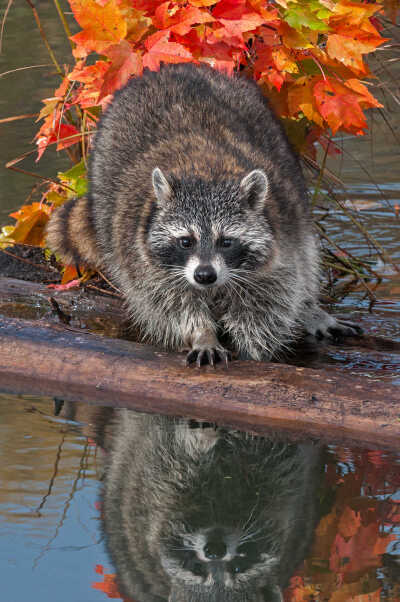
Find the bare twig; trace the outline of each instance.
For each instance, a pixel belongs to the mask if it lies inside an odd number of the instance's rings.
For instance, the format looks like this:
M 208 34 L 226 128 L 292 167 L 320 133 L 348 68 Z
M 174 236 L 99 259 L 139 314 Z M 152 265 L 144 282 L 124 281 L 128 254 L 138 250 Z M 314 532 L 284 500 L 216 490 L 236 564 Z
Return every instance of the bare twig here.
M 32 65 L 18 68 L 7 71 L 0 74 L 0 77 L 16 72 L 29 69 L 38 68 L 48 67 L 52 65 L 50 64 L 42 64 L 38 65 Z
M 63 76 L 63 72 L 50 45 L 48 41 L 47 37 L 44 31 L 37 11 L 34 5 L 31 0 L 25 0 L 31 8 L 37 25 L 41 36 L 45 44 L 49 54 L 56 68 L 57 72 L 60 76 Z
M 5 123 L 11 122 L 28 118 L 33 118 L 38 116 L 38 113 L 31 113 L 29 114 L 25 114 L 11 117 L 0 119 L 0 124 Z
M 10 256 L 14 259 L 30 265 L 34 267 L 36 269 L 41 269 L 43 270 L 52 272 L 54 270 L 52 270 L 48 267 L 44 265 L 36 264 L 33 262 L 25 258 L 20 257 L 9 251 L 5 249 L 0 248 L 0 252 Z
M 1 25 L 0 38 L 0 55 L 2 51 L 2 46 L 4 30 L 5 24 L 8 14 L 9 11 L 13 2 L 13 0 L 9 0 L 6 8 L 4 14 Z

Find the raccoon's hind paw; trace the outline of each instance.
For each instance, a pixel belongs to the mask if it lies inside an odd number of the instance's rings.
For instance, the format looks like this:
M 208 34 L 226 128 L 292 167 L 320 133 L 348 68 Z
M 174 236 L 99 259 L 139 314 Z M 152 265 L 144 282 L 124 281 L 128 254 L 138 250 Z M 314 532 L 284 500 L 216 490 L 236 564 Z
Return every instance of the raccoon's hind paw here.
M 329 336 L 335 339 L 340 339 L 344 337 L 350 336 L 354 336 L 359 337 L 363 336 L 363 329 L 354 323 L 342 320 L 335 320 L 336 323 L 328 328 L 327 331 L 328 334 L 323 334 L 323 336 Z
M 196 362 L 197 366 L 200 367 L 204 364 L 208 364 L 214 366 L 217 361 L 223 361 L 226 366 L 231 358 L 231 353 L 227 350 L 221 346 L 210 347 L 201 345 L 196 345 L 189 351 L 186 357 L 186 365 L 188 366 L 192 363 Z
M 335 318 L 320 308 L 314 308 L 307 316 L 305 320 L 305 324 L 306 333 L 313 336 L 319 340 L 326 338 L 335 340 L 339 340 L 344 337 L 351 336 L 362 336 L 363 332 L 362 328 L 351 322 Z

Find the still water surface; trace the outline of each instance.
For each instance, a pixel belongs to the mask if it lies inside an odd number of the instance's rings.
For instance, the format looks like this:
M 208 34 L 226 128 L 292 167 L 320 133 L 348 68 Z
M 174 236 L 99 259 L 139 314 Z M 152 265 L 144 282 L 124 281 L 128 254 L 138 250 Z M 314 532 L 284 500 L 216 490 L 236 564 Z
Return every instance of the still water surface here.
M 77 404 L 65 405 L 55 418 L 52 399 L 0 396 L 0 599 L 5 602 L 47 601 L 86 602 L 120 598 L 114 575 L 118 572 L 119 585 L 137 602 L 173 600 L 189 602 L 191 596 L 218 591 L 213 600 L 234 600 L 233 590 L 241 592 L 240 600 L 275 600 L 283 589 L 285 601 L 375 602 L 379 600 L 400 601 L 400 457 L 398 453 L 320 445 L 308 441 L 296 444 L 201 425 Z M 394 135 L 377 114 L 372 123 L 371 136 L 344 140 L 344 153 L 329 165 L 344 180 L 348 192 L 336 191 L 395 259 L 400 260 L 400 222 L 394 208 L 400 203 L 399 143 L 395 140 L 400 123 L 398 106 L 388 98 L 387 105 Z M 32 187 L 32 178 L 3 169 L 4 163 L 30 149 L 38 125 L 29 119 L 0 125 L 0 222 L 9 223 L 8 212 L 19 207 Z M 386 275 L 372 317 L 362 290 L 354 291 L 339 308 L 359 317 L 368 332 L 400 340 L 400 278 L 375 258 L 377 271 Z M 0 72 L 49 62 L 28 5 L 13 3 L 6 23 Z M 52 95 L 58 81 L 51 67 L 14 72 L 1 78 L 0 119 L 23 113 L 38 113 L 41 99 Z M 337 243 L 368 259 L 370 250 L 349 219 L 330 209 L 326 222 L 330 234 Z M 60 62 L 68 61 L 69 48 L 51 1 L 43 0 L 37 8 Z M 50 149 L 38 165 L 29 158 L 22 167 L 50 176 L 67 167 L 64 158 Z M 366 377 L 376 366 L 376 355 L 370 366 L 353 351 L 337 350 L 334 360 Z M 391 378 L 400 373 L 400 364 L 382 355 L 382 365 Z M 200 582 L 209 579 L 221 584 L 205 590 Z M 266 584 L 261 598 L 257 598 L 260 583 Z M 101 498 L 104 485 L 107 504 Z
M 282 590 L 285 602 L 305 601 L 400 601 L 400 454 L 381 450 L 319 445 L 316 441 L 290 441 L 274 436 L 255 436 L 209 424 L 67 402 L 55 417 L 53 399 L 4 396 L 0 396 L 0 566 L 1 599 L 5 602 L 48 601 L 100 602 L 112 598 L 138 602 L 197 601 L 278 601 Z

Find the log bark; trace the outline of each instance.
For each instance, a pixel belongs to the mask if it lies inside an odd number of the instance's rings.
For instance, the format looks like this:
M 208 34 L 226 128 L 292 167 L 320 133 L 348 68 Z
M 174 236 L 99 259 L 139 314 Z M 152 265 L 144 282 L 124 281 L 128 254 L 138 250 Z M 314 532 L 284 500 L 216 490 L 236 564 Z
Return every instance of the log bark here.
M 88 333 L 66 326 L 42 321 L 32 321 L 0 317 L 0 389 L 11 393 L 44 395 L 117 407 L 122 406 L 140 411 L 184 416 L 211 421 L 234 427 L 243 427 L 258 432 L 268 430 L 283 431 L 296 438 L 307 435 L 334 441 L 356 442 L 381 447 L 398 447 L 400 440 L 400 426 L 399 415 L 400 387 L 388 383 L 348 376 L 333 370 L 316 370 L 283 364 L 255 362 L 232 362 L 229 367 L 184 367 L 184 355 L 163 352 L 145 345 Z
M 0 315 L 25 319 L 43 319 L 56 324 L 60 322 L 60 314 L 57 309 L 64 315 L 64 322 L 68 322 L 70 326 L 104 334 L 111 337 L 118 337 L 126 335 L 127 325 L 121 299 L 115 297 L 112 293 L 108 295 L 97 294 L 92 290 L 83 287 L 78 289 L 59 291 L 50 288 L 44 284 L 5 277 L 0 277 Z

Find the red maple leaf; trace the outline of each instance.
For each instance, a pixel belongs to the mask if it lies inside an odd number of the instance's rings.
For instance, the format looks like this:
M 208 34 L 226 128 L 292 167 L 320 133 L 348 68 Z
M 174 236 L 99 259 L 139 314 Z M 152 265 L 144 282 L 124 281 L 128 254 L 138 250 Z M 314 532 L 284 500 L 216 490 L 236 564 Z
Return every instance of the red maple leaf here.
M 146 39 L 145 46 L 148 52 L 143 55 L 143 66 L 153 70 L 158 70 L 161 62 L 170 63 L 193 62 L 194 58 L 190 51 L 181 44 L 169 40 L 170 36 L 169 30 L 156 33 Z

